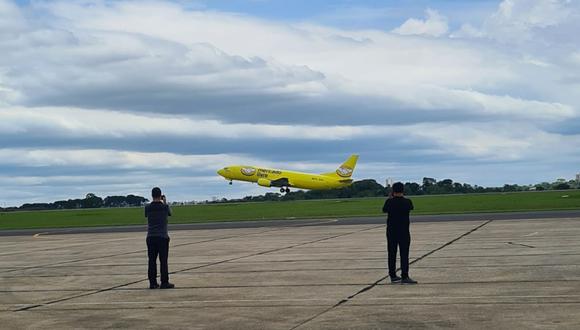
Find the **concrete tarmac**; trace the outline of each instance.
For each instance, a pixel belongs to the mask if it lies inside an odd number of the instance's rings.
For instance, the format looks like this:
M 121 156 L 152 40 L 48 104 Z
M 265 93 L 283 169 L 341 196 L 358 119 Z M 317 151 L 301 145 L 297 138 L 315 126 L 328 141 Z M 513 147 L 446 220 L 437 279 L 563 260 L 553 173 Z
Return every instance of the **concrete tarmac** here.
M 5 236 L 0 241 L 0 327 L 10 329 L 149 328 L 199 329 L 437 329 L 446 328 L 469 329 L 491 328 L 498 329 L 544 328 L 551 329 L 580 329 L 580 218 L 575 216 L 546 219 L 478 219 L 412 223 L 411 276 L 420 282 L 415 286 L 395 285 L 386 282 L 385 255 L 385 228 L 383 223 L 336 224 L 329 220 L 323 225 L 308 223 L 260 227 L 177 230 L 171 233 L 170 262 L 171 281 L 177 285 L 174 290 L 149 290 L 146 277 L 147 265 L 144 232 L 78 233 Z

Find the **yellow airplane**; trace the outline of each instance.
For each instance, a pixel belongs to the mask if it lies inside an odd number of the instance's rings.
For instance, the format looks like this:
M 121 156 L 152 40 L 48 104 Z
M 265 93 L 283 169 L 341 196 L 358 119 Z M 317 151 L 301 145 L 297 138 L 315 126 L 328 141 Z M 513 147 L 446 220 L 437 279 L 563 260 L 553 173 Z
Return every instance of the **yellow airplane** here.
M 261 186 L 268 187 L 280 187 L 280 192 L 287 193 L 290 191 L 289 187 L 301 188 L 302 189 L 321 190 L 339 188 L 349 186 L 353 181 L 351 177 L 353 173 L 358 159 L 358 155 L 352 155 L 334 172 L 319 174 L 313 174 L 266 168 L 252 166 L 236 165 L 225 167 L 217 171 L 218 174 L 228 180 L 231 186 L 233 180 L 250 182 L 254 182 Z

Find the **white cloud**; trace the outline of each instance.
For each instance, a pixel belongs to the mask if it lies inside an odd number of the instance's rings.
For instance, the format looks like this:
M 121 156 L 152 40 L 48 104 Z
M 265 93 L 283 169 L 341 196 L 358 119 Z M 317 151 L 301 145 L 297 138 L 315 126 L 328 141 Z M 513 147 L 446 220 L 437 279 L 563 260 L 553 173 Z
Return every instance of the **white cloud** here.
M 426 20 L 411 18 L 406 21 L 399 27 L 393 30 L 392 32 L 403 35 L 423 35 L 435 37 L 439 37 L 446 34 L 448 31 L 448 23 L 447 18 L 441 15 L 436 10 L 428 9 L 426 11 Z
M 325 126 L 291 125 L 276 125 L 256 123 L 225 123 L 218 120 L 213 120 L 194 118 L 183 116 L 165 116 L 143 115 L 111 111 L 68 108 L 47 107 L 43 108 L 0 107 L 0 134 L 22 134 L 29 135 L 41 133 L 52 136 L 61 136 L 73 138 L 97 138 L 104 137 L 113 138 L 169 136 L 238 139 L 260 139 L 315 140 L 329 141 L 374 136 L 377 131 L 375 126 Z
M 374 124 L 370 118 L 382 113 L 389 116 L 399 108 L 420 110 L 414 117 L 424 117 L 422 110 L 442 111 L 439 105 L 443 99 L 448 118 L 462 118 L 479 111 L 479 107 L 464 109 L 465 102 L 476 104 L 483 101 L 476 95 L 486 94 L 488 99 L 500 98 L 509 93 L 503 86 L 522 94 L 529 89 L 542 90 L 541 81 L 522 78 L 530 74 L 513 62 L 509 54 L 461 41 L 407 38 L 378 31 L 349 31 L 313 25 L 290 25 L 261 21 L 250 17 L 216 12 L 186 11 L 176 4 L 152 2 L 143 3 L 123 2 L 86 6 L 65 2 L 41 4 L 58 19 L 54 25 L 60 29 L 34 30 L 19 37 L 20 46 L 12 44 L 5 48 L 5 62 L 11 66 L 3 80 L 22 103 L 41 105 L 64 105 L 82 107 L 188 114 L 218 118 L 227 121 L 245 122 L 250 118 L 262 121 L 295 124 L 310 121 L 347 125 L 348 114 L 331 110 L 348 104 L 362 114 L 356 118 L 366 124 Z M 539 98 L 522 99 L 521 107 L 514 109 L 517 118 L 526 112 L 527 101 L 545 104 L 546 112 L 552 113 L 553 98 L 543 95 Z M 427 11 L 431 21 L 443 19 L 434 11 Z M 457 99 L 457 90 L 475 91 Z M 508 111 L 492 111 L 509 116 Z M 144 11 L 156 14 L 143 16 Z
M 486 34 L 503 41 L 513 41 L 518 42 L 522 40 L 531 40 L 535 31 L 534 30 L 547 28 L 559 25 L 571 17 L 573 5 L 573 2 L 568 0 L 504 0 L 499 6 L 498 10 L 485 21 L 484 28 Z
M 580 146 L 580 135 L 564 136 L 548 133 L 526 124 L 496 122 L 465 125 L 452 125 L 430 124 L 420 125 L 410 130 L 415 139 L 426 139 L 433 142 L 438 147 L 426 152 L 431 153 L 441 153 L 463 155 L 460 157 L 472 158 L 481 161 L 501 161 L 530 160 L 548 154 L 552 157 L 569 157 L 575 154 Z
M 132 91 L 146 98 L 169 89 L 180 91 L 169 96 L 177 98 L 210 90 L 221 92 L 216 97 L 236 96 L 232 92 L 256 92 L 261 96 L 271 96 L 286 92 L 293 98 L 338 94 L 359 96 L 359 91 L 374 88 L 371 93 L 393 98 L 406 89 L 419 92 L 426 86 L 450 87 L 455 89 L 473 89 L 487 94 L 491 85 L 507 86 L 511 89 L 523 88 L 530 82 L 524 69 L 514 65 L 511 53 L 499 48 L 445 39 L 411 39 L 378 31 L 344 30 L 304 24 L 295 25 L 265 21 L 246 16 L 209 11 L 184 10 L 178 4 L 157 2 L 138 3 L 121 1 L 105 4 L 98 2 L 90 7 L 68 2 L 44 3 L 38 4 L 57 18 L 51 22 L 55 29 L 36 31 L 21 36 L 20 40 L 28 40 L 14 51 L 14 47 L 6 50 L 15 57 L 3 57 L 11 64 L 35 65 L 46 64 L 44 75 L 26 71 L 25 83 L 54 87 L 68 92 L 61 98 L 71 98 L 80 86 L 86 85 L 85 93 L 112 85 L 108 91 L 120 88 L 127 98 Z M 442 16 L 433 11 L 427 11 L 432 19 Z M 62 81 L 74 81 L 68 87 Z M 30 89 L 35 92 L 47 92 L 40 89 Z M 196 102 L 195 98 L 185 100 Z
M 424 19 L 410 19 L 393 32 L 332 28 L 311 22 L 297 24 L 264 20 L 245 15 L 185 8 L 176 2 L 90 1 L 33 2 L 22 7 L 0 0 L 0 167 L 7 176 L 22 177 L 22 185 L 45 187 L 66 184 L 63 180 L 34 181 L 41 176 L 99 177 L 107 167 L 126 174 L 128 179 L 118 184 L 109 175 L 102 178 L 122 191 L 131 191 L 131 182 L 141 190 L 143 179 L 130 174 L 136 170 L 179 185 L 172 177 L 202 177 L 229 162 L 249 162 L 280 167 L 325 171 L 336 166 L 323 160 L 342 158 L 346 153 L 360 152 L 376 165 L 371 168 L 360 167 L 362 176 L 380 174 L 380 165 L 389 171 L 404 167 L 424 172 L 426 162 L 476 161 L 512 164 L 517 161 L 533 164 L 559 153 L 563 158 L 552 167 L 560 170 L 571 166 L 563 157 L 577 155 L 580 100 L 577 91 L 579 6 L 574 2 L 506 0 L 482 26 L 466 21 L 459 31 L 449 34 L 447 18 L 429 9 Z M 213 193 L 223 192 L 210 181 L 195 181 Z M 401 164 L 388 163 L 394 152 Z M 151 162 L 163 164 L 162 175 Z M 33 168 L 34 173 L 22 174 L 23 168 Z M 148 137 L 169 143 L 151 143 Z M 526 177 L 545 175 L 538 171 Z M 285 163 L 276 158 L 295 160 Z M 442 164 L 438 173 L 446 173 Z M 205 191 L 195 190 L 198 197 Z
M 480 30 L 469 23 L 466 23 L 462 24 L 459 30 L 455 31 L 451 34 L 450 35 L 451 38 L 480 38 L 485 36 L 485 33 Z
M 141 152 L 95 149 L 51 149 L 47 148 L 39 149 L 22 148 L 14 149 L 0 149 L 0 164 L 9 165 L 16 165 L 34 167 L 76 167 L 122 169 L 176 169 L 191 168 L 192 172 L 199 171 L 211 171 L 221 168 L 223 164 L 256 162 L 255 158 L 223 154 L 207 155 L 183 155 L 164 152 Z
M 464 100 L 466 105 L 470 103 L 473 105 L 465 108 L 477 107 L 479 111 L 498 116 L 505 115 L 509 115 L 514 117 L 514 119 L 523 118 L 538 120 L 564 120 L 574 118 L 578 116 L 578 112 L 572 107 L 567 105 L 554 102 L 550 103 L 532 100 L 526 100 L 505 95 L 504 96 L 490 95 L 474 91 L 459 90 L 451 92 L 451 95 Z
M 179 154 L 168 152 L 142 152 L 102 149 L 58 149 L 42 148 L 38 149 L 28 148 L 6 148 L 0 150 L 0 165 L 14 165 L 32 168 L 37 167 L 57 167 L 65 168 L 76 167 L 90 169 L 131 170 L 131 173 L 142 171 L 143 175 L 148 174 L 152 170 L 186 170 L 192 177 L 210 174 L 225 166 L 234 164 L 263 166 L 296 170 L 321 171 L 330 171 L 338 167 L 339 163 L 301 162 L 287 162 L 273 161 L 250 155 L 240 154 Z M 106 174 L 100 176 L 106 178 Z
M 25 20 L 22 15 L 19 9 L 15 4 L 10 1 L 4 0 L 0 0 L 0 36 L 6 33 L 17 32 L 26 29 L 27 25 Z
M 487 38 L 507 44 L 527 49 L 531 47 L 545 47 L 550 46 L 559 48 L 576 45 L 578 41 L 578 35 L 572 31 L 580 29 L 580 2 L 567 0 L 504 0 L 499 5 L 497 11 L 485 19 L 480 29 L 469 23 L 464 23 L 459 30 L 453 32 L 450 37 L 465 38 Z
M 580 50 L 575 52 L 570 56 L 570 57 L 573 62 L 578 65 L 580 65 Z

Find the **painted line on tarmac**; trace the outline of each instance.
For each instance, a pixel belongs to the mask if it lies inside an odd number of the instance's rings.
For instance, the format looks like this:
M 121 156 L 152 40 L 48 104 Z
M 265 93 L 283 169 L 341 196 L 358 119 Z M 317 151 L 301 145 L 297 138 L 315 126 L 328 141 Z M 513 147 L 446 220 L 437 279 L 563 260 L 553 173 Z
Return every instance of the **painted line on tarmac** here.
M 47 231 L 38 233 L 32 236 L 35 237 L 40 237 L 40 235 L 54 235 L 65 234 L 73 232 L 79 228 L 59 228 L 51 231 Z
M 333 306 L 305 320 L 289 329 L 293 330 L 303 326 L 319 317 L 344 304 L 355 298 L 357 296 L 361 294 L 370 290 L 390 276 L 388 275 L 382 277 L 373 283 L 363 288 L 357 292 L 341 300 Z M 459 240 L 469 235 L 483 227 L 492 222 L 494 220 L 488 220 L 483 223 L 463 234 L 450 241 L 435 249 L 415 259 L 408 264 L 411 265 L 454 243 Z

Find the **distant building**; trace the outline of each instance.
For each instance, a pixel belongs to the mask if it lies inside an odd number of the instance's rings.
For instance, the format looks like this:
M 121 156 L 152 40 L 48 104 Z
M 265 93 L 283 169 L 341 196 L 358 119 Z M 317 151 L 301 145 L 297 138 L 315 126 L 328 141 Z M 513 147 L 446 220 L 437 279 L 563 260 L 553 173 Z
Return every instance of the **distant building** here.
M 579 183 L 580 183 L 580 173 L 577 173 L 576 176 L 576 182 Z
M 386 187 L 389 188 L 393 185 L 394 181 L 394 179 L 392 178 L 387 178 L 386 181 Z

